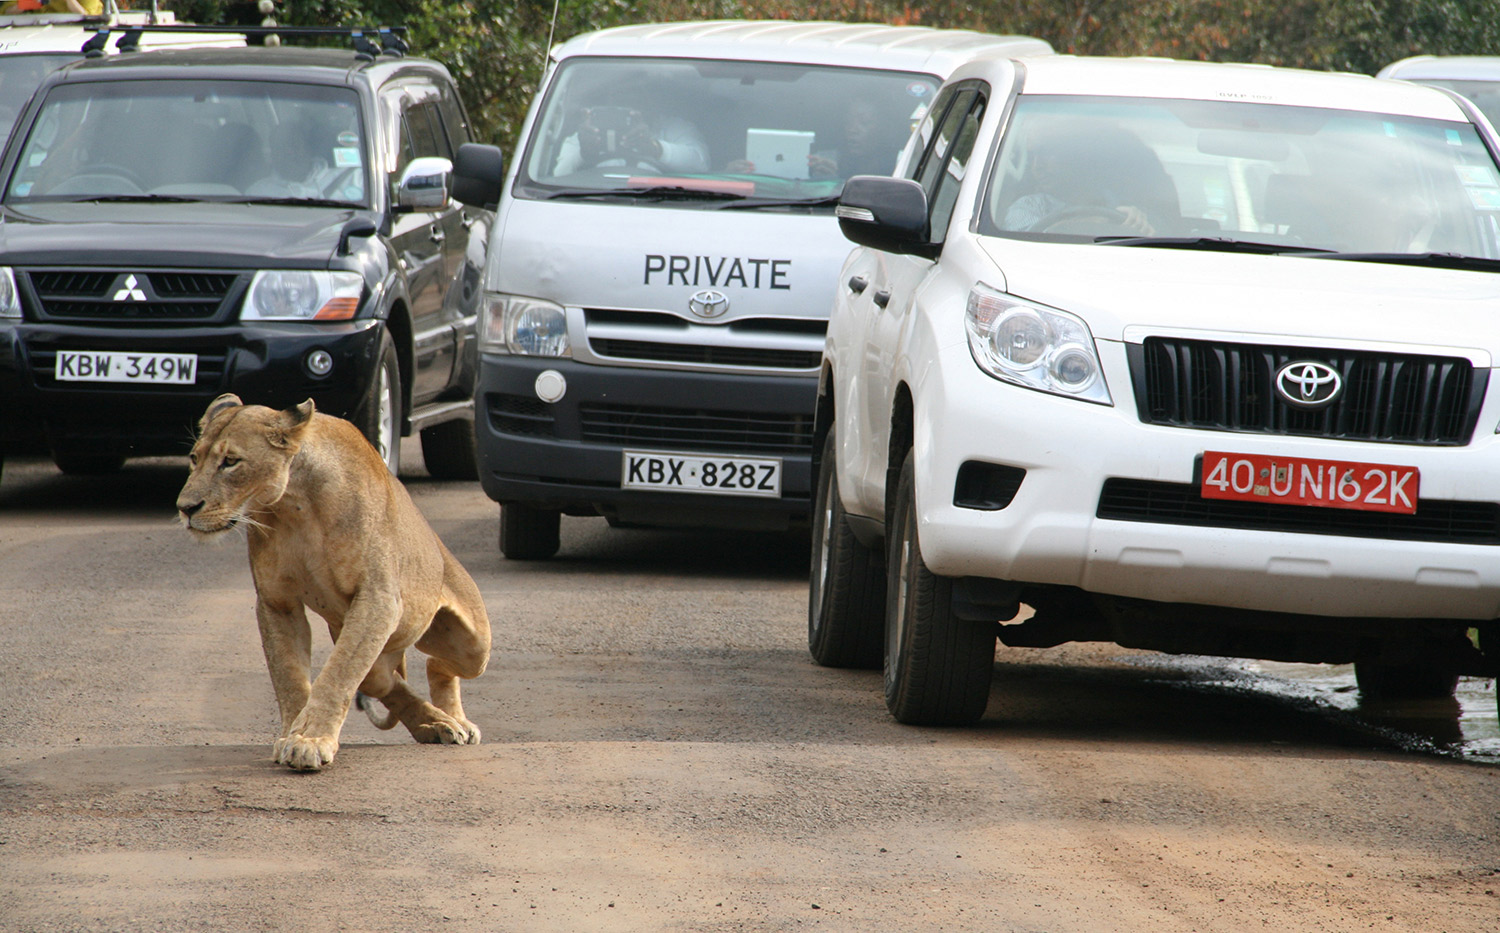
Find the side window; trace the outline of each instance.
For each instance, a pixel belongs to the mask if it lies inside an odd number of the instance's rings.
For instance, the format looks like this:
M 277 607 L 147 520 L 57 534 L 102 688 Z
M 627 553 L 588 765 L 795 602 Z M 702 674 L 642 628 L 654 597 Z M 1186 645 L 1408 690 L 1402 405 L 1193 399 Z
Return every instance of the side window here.
M 406 86 L 386 99 L 394 105 L 396 124 L 396 150 L 393 170 L 398 176 L 412 159 L 431 156 L 453 157 L 443 132 L 438 111 L 436 89 L 429 86 L 423 87 Z
M 919 123 L 917 131 L 908 142 L 908 149 L 903 153 L 901 167 L 897 174 L 901 177 L 913 180 L 917 180 L 934 134 L 937 122 L 944 117 L 957 91 L 957 87 L 947 87 L 940 92 Z
M 444 83 L 439 85 L 439 106 L 445 131 L 451 150 L 455 153 L 459 146 L 472 140 L 470 128 L 460 100 L 455 89 L 451 84 Z
M 938 124 L 916 178 L 927 194 L 929 205 L 933 205 L 948 162 L 952 156 L 965 119 L 977 94 L 977 89 L 970 87 L 959 87 L 953 102 Z
M 985 94 L 976 89 L 966 107 L 954 106 L 953 114 L 963 113 L 961 119 L 956 120 L 950 155 L 936 177 L 936 191 L 930 195 L 930 229 L 935 239 L 944 237 L 955 208 L 959 190 L 968 168 L 987 102 Z

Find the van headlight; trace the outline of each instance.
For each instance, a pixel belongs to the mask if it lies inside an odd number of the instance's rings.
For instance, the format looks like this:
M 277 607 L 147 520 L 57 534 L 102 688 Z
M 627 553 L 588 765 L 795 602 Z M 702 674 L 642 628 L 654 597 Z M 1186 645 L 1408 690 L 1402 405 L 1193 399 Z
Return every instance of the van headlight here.
M 241 321 L 310 321 L 339 321 L 352 319 L 358 311 L 364 288 L 363 275 L 353 272 L 334 272 L 318 270 L 264 270 L 257 273 L 252 281 L 240 313 Z
M 971 354 L 982 370 L 999 379 L 1028 388 L 1102 404 L 1112 405 L 1092 335 L 1084 321 L 1072 314 L 1026 302 L 983 285 L 976 285 L 969 294 L 966 311 L 966 327 Z
M 8 267 L 0 267 L 0 319 L 20 319 L 22 315 L 18 292 L 12 269 Z
M 486 295 L 479 323 L 479 338 L 481 351 L 545 357 L 571 357 L 571 350 L 564 307 L 551 302 L 520 296 L 493 293 Z

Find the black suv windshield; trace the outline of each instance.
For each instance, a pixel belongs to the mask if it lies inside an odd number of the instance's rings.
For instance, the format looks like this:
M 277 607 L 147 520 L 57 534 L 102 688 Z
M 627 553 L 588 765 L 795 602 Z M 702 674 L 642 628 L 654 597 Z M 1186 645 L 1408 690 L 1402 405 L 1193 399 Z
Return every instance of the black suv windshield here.
M 147 80 L 120 80 L 60 85 L 51 90 L 29 133 L 5 192 L 5 202 L 143 199 L 274 200 L 279 203 L 366 204 L 368 195 L 366 147 L 357 94 L 348 88 L 278 82 Z

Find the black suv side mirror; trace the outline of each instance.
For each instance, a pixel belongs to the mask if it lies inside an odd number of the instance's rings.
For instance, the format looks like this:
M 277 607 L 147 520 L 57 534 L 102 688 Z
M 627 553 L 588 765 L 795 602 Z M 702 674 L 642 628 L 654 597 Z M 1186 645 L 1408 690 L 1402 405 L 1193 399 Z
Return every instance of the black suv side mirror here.
M 455 156 L 452 194 L 454 198 L 464 204 L 488 210 L 497 210 L 504 178 L 504 164 L 502 151 L 497 146 L 475 143 L 465 143 L 460 146 Z
M 434 156 L 413 159 L 403 171 L 397 185 L 395 203 L 397 209 L 403 211 L 430 211 L 446 209 L 449 204 L 453 165 L 448 159 Z
M 846 182 L 835 212 L 842 232 L 846 238 L 857 244 L 888 252 L 928 256 L 931 250 L 927 198 L 919 183 L 908 179 L 880 176 L 854 176 Z

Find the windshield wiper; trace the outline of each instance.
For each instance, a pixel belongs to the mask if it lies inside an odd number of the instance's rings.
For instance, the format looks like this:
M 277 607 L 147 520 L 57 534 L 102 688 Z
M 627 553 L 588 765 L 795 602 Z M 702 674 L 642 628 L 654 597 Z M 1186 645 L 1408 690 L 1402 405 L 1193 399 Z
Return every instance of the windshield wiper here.
M 595 189 L 569 189 L 552 192 L 545 196 L 548 200 L 563 199 L 607 199 L 612 198 L 674 200 L 738 201 L 746 199 L 744 194 L 674 185 L 660 185 L 637 188 Z
M 1500 259 L 1496 259 L 1448 252 L 1401 253 L 1389 252 L 1338 252 L 1328 251 L 1312 258 L 1409 265 L 1460 270 L 1500 272 Z
M 203 198 L 188 196 L 141 193 L 134 194 L 101 195 L 69 199 L 75 202 L 99 203 L 108 202 L 145 202 L 184 203 L 201 201 Z
M 776 208 L 787 207 L 812 208 L 835 207 L 840 201 L 839 195 L 810 199 L 758 199 L 750 198 L 732 203 L 726 203 L 717 209 L 723 210 L 755 210 L 765 208 Z
M 1095 242 L 1106 245 L 1151 247 L 1273 255 L 1280 254 L 1327 254 L 1333 251 L 1322 248 L 1296 245 L 1280 244 L 1213 236 L 1179 237 L 1151 236 L 1103 236 L 1095 238 Z
M 250 198 L 227 198 L 224 203 L 307 206 L 350 208 L 359 206 L 348 201 L 306 197 L 254 197 Z

